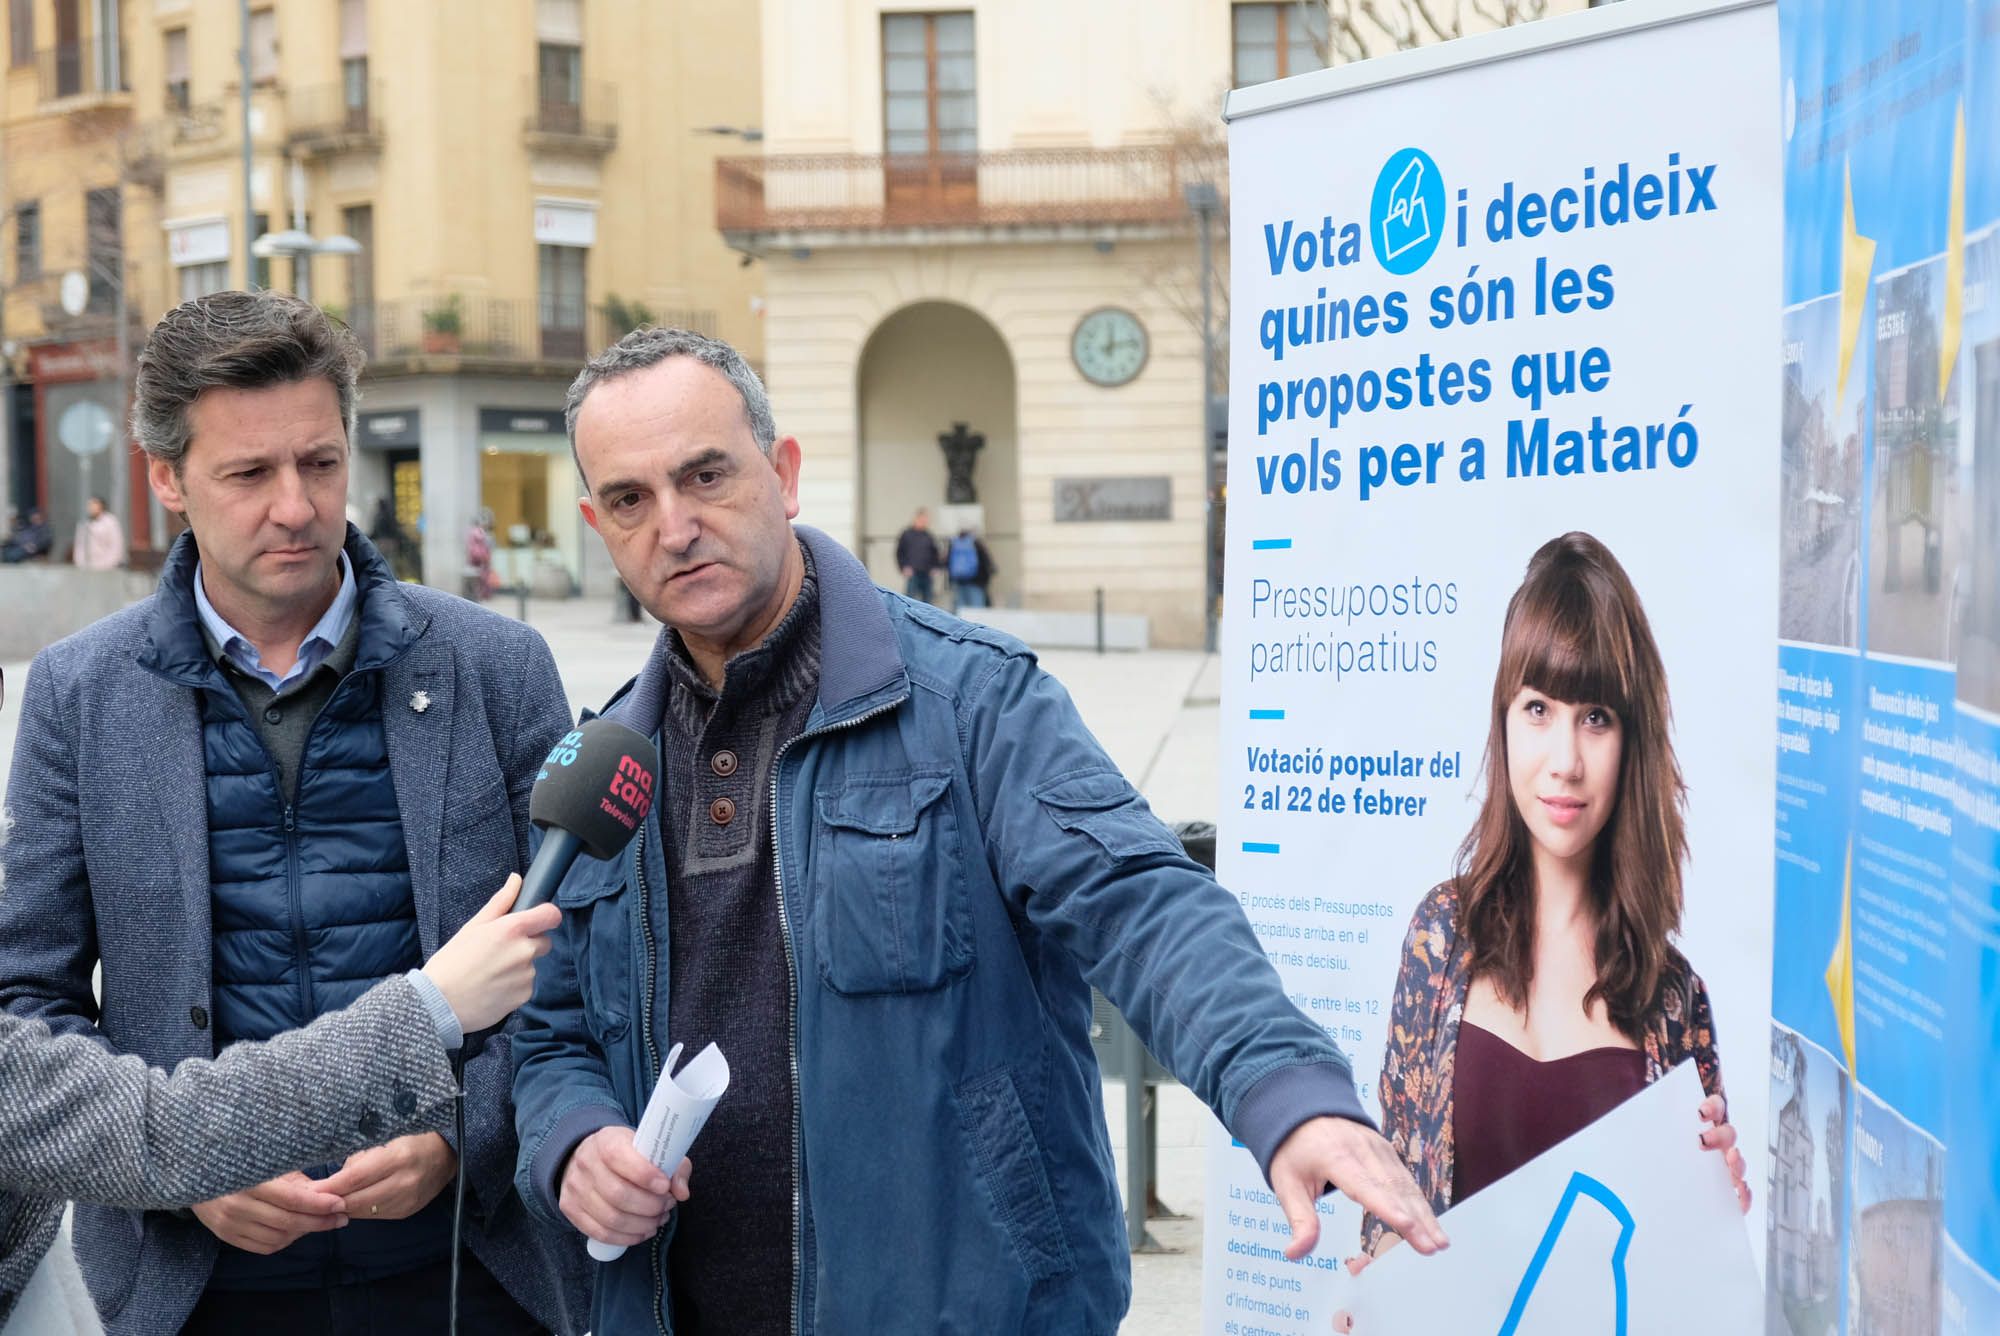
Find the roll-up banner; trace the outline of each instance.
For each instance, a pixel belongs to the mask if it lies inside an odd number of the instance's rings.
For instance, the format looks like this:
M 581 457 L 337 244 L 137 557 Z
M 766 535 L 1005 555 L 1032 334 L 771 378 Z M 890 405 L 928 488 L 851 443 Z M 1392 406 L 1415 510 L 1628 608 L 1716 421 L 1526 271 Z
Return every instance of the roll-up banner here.
M 1779 725 L 1771 694 L 1780 621 L 1782 188 L 1778 10 L 1772 4 L 1633 2 L 1243 91 L 1231 97 L 1231 365 L 1220 865 L 1298 1004 L 1350 1054 L 1363 1097 L 1440 1208 L 1509 1152 L 1492 1131 L 1552 1135 L 1689 1060 L 1708 1089 L 1725 1091 L 1755 1192 L 1744 1249 L 1764 1243 Z M 1251 1156 L 1219 1131 L 1210 1149 L 1204 1317 L 1210 1332 L 1322 1333 L 1350 1294 L 1342 1261 L 1364 1250 L 1361 1212 L 1339 1197 L 1322 1202 L 1322 1243 L 1302 1265 L 1283 1261 L 1286 1225 Z M 1661 1265 L 1661 1231 L 1638 1219 L 1621 1266 Z M 1559 1205 L 1553 1197 L 1519 1225 L 1532 1244 Z
M 1755 1200 L 1744 1224 L 1763 1276 L 1763 1307 L 1717 1329 L 1787 1333 L 1990 1333 L 2000 1325 L 2000 423 L 2000 0 L 1747 4 L 1633 2 L 1231 95 L 1231 505 L 1224 632 L 1222 866 L 1295 998 L 1351 1054 L 1365 1099 L 1436 1204 L 1511 1187 L 1486 1177 L 1506 1128 L 1570 1132 L 1522 1088 L 1595 1105 L 1620 1096 L 1620 1045 L 1643 1053 L 1646 1084 L 1684 1056 L 1727 1098 Z M 1204 1316 L 1210 1332 L 1317 1332 L 1356 1295 L 1340 1262 L 1365 1250 L 1359 1210 L 1329 1197 L 1318 1251 L 1288 1264 L 1283 1221 L 1250 1157 L 1218 1128 L 1210 1153 Z M 1577 957 L 1606 1001 L 1663 930 L 1670 945 L 1656 998 L 1600 1025 L 1574 1005 L 1553 1021 L 1536 986 L 1575 1002 Z M 1578 918 L 1563 868 L 1582 868 L 1591 945 L 1564 953 L 1551 926 Z M 1609 1271 L 1666 1264 L 1635 1220 Z M 1513 938 L 1541 943 L 1526 991 Z

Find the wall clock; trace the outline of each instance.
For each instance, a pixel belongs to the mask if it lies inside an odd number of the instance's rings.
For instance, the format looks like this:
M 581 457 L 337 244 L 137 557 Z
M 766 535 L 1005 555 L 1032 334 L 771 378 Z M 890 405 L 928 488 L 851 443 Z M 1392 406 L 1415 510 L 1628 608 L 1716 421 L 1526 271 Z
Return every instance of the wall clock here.
M 1088 313 L 1079 321 L 1072 336 L 1071 353 L 1076 367 L 1085 378 L 1095 384 L 1107 387 L 1121 386 L 1133 380 L 1145 366 L 1149 351 L 1148 334 L 1138 318 L 1129 311 L 1115 307 L 1102 307 Z

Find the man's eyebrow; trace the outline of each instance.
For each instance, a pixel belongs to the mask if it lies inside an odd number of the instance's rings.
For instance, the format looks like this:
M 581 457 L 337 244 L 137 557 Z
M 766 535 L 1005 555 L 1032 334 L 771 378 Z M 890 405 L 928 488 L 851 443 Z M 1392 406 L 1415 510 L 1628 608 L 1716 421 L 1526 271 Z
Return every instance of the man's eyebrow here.
M 711 447 L 698 453 L 681 464 L 675 471 L 674 476 L 677 482 L 693 473 L 726 465 L 731 461 L 728 453 L 720 448 Z
M 643 485 L 638 479 L 630 477 L 614 477 L 601 482 L 591 489 L 594 494 L 600 497 L 609 497 L 633 490 L 641 489 Z
M 673 480 L 677 484 L 691 473 L 729 466 L 731 462 L 728 452 L 718 447 L 710 447 L 682 462 L 673 472 Z M 636 477 L 620 476 L 607 479 L 593 488 L 594 494 L 604 497 L 611 497 L 627 491 L 643 490 L 649 485 Z

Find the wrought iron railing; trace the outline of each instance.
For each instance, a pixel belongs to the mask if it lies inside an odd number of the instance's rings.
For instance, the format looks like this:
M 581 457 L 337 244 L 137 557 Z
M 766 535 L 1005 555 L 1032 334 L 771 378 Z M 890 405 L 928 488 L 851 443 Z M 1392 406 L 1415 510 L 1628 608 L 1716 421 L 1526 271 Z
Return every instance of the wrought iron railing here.
M 527 134 L 586 142 L 607 148 L 616 141 L 618 133 L 617 90 L 611 83 L 593 80 L 578 81 L 537 74 L 528 80 L 529 113 L 524 127 Z
M 712 335 L 716 326 L 713 310 L 645 310 L 628 305 L 610 308 L 601 305 L 575 311 L 560 303 L 479 296 L 425 296 L 380 302 L 344 313 L 347 321 L 372 359 L 395 360 L 419 356 L 456 356 L 516 362 L 549 361 L 579 363 L 623 336 L 633 326 L 632 313 L 636 308 L 651 319 L 640 323 L 679 325 Z
M 359 84 L 359 101 L 354 100 L 344 82 L 304 88 L 291 93 L 288 109 L 288 128 L 291 141 L 309 151 L 378 138 L 382 132 L 382 123 L 378 113 L 381 87 L 379 79 Z
M 1189 216 L 1181 189 L 1181 156 L 1170 145 L 1114 148 L 1030 149 L 939 155 L 819 154 L 726 157 L 717 160 L 717 224 L 725 233 L 803 229 L 844 230 L 918 226 L 1135 223 L 1176 222 Z
M 109 38 L 92 39 L 60 44 L 37 53 L 40 101 L 45 103 L 72 98 L 127 93 L 130 89 L 123 45 Z

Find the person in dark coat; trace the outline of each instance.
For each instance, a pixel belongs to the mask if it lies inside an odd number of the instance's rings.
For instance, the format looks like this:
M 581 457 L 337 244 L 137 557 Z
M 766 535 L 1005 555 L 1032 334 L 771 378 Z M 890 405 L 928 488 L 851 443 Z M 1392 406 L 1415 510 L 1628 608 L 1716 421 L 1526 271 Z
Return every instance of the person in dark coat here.
M 52 532 L 41 509 L 31 509 L 25 521 L 16 523 L 4 543 L 0 545 L 0 563 L 11 564 L 40 559 L 47 556 L 52 544 Z
M 441 592 L 403 583 L 344 513 L 361 351 L 350 333 L 295 296 L 264 291 L 213 293 L 171 310 L 149 335 L 135 374 L 133 424 L 155 498 L 191 524 L 167 554 L 155 594 L 41 651 L 24 690 L 6 804 L 27 857 L 11 861 L 0 907 L 0 1008 L 164 1068 L 297 1029 L 422 963 L 529 859 L 528 796 L 541 762 L 572 720 L 550 651 L 532 629 Z M 465 1061 L 465 1137 L 427 1130 L 319 1167 L 320 1177 L 292 1173 L 172 1213 L 77 1206 L 74 1255 L 110 1334 L 365 1331 L 355 1312 L 393 1313 L 398 1330 L 440 1330 L 452 1281 L 454 1174 L 464 1171 L 466 1252 L 458 1296 L 467 1331 L 578 1332 L 587 1323 L 588 1272 L 574 1241 L 527 1218 L 512 1187 L 511 1033 L 498 1034 Z
M 941 565 L 937 541 L 931 532 L 928 510 L 920 508 L 915 512 L 909 526 L 897 537 L 896 560 L 905 582 L 905 595 L 927 603 L 932 601 L 934 590 L 933 572 Z

